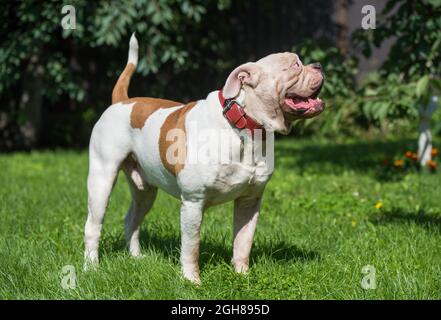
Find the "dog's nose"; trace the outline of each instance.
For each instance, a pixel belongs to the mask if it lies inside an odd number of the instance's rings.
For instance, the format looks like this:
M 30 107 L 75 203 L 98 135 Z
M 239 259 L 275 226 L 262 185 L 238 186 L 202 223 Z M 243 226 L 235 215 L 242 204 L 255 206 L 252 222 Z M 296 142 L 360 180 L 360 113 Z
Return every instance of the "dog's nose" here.
M 321 72 L 322 68 L 322 67 L 320 63 L 313 63 L 311 66 L 315 69 L 320 70 Z

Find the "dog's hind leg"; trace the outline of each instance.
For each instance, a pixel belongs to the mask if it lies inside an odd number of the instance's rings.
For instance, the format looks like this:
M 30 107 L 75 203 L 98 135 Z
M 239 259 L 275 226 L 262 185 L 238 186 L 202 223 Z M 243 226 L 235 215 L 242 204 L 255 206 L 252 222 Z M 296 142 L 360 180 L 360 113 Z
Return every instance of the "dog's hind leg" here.
M 85 227 L 85 269 L 98 263 L 98 249 L 102 226 L 103 221 L 109 198 L 118 172 L 118 167 L 113 166 L 99 165 L 91 163 L 91 167 L 89 170 L 88 183 L 87 181 L 88 191 L 88 215 Z
M 89 267 L 98 264 L 98 252 L 99 242 L 103 221 L 109 198 L 117 177 L 121 164 L 129 152 L 125 137 L 121 128 L 118 128 L 118 123 L 112 122 L 105 119 L 99 121 L 93 130 L 89 149 L 89 172 L 87 180 L 88 198 L 88 215 L 85 227 L 85 235 L 84 239 L 85 243 L 85 270 Z
M 91 157 L 89 172 L 87 183 L 88 193 L 88 215 L 85 227 L 85 263 L 84 267 L 87 269 L 98 264 L 98 252 L 99 242 L 103 221 L 109 198 L 115 182 L 119 169 L 119 165 L 114 163 L 102 163 L 101 159 Z
M 152 207 L 157 194 L 157 188 L 147 184 L 143 176 L 142 172 L 137 163 L 130 155 L 124 162 L 122 167 L 126 175 L 132 196 L 132 202 L 125 218 L 125 234 L 128 247 L 130 254 L 134 257 L 138 257 L 141 255 L 139 239 L 140 233 L 140 226 L 144 217 Z

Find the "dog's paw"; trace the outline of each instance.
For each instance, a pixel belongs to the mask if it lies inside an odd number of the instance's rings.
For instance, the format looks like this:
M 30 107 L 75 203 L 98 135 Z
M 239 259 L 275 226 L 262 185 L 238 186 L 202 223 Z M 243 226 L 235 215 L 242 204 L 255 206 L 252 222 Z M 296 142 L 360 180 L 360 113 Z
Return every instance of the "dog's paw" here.
M 190 270 L 185 270 L 185 267 L 182 271 L 183 278 L 187 280 L 196 285 L 201 285 L 201 280 L 198 271 Z
M 98 261 L 93 261 L 87 260 L 84 262 L 83 269 L 86 272 L 93 271 L 97 270 L 98 266 Z
M 144 254 L 139 253 L 135 254 L 131 254 L 131 257 L 137 260 L 142 259 L 143 259 L 147 256 Z
M 191 282 L 191 284 L 198 286 L 200 286 L 202 283 L 200 277 L 195 277 L 191 278 L 184 276 L 183 275 L 184 280 Z
M 247 275 L 249 271 L 249 266 L 246 264 L 234 264 L 235 273 L 236 272 L 240 274 Z

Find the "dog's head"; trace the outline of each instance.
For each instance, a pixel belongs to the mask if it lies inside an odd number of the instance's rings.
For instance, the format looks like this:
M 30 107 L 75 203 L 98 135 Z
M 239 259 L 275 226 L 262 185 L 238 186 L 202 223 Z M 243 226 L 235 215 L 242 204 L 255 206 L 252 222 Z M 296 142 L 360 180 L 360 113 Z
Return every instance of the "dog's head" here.
M 224 98 L 235 98 L 240 94 L 242 88 L 245 94 L 244 107 L 247 112 L 268 130 L 273 130 L 283 134 L 289 133 L 292 121 L 298 119 L 311 118 L 321 113 L 324 109 L 324 103 L 317 97 L 324 82 L 323 72 L 320 63 L 311 64 L 304 66 L 298 56 L 293 53 L 286 52 L 269 55 L 255 62 L 246 63 L 233 70 L 229 76 L 223 89 Z

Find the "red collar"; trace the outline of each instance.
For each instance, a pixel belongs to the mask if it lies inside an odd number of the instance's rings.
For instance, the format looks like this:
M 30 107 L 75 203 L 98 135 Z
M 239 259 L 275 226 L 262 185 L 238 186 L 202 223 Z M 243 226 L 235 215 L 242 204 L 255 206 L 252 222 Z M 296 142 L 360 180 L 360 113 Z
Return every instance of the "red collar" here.
M 226 99 L 223 97 L 222 90 L 219 90 L 218 95 L 221 106 L 223 109 L 223 114 L 233 127 L 240 129 L 240 130 L 245 129 L 249 129 L 253 134 L 255 129 L 260 129 L 264 130 L 262 125 L 245 113 L 241 106 L 233 99 Z

